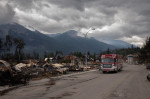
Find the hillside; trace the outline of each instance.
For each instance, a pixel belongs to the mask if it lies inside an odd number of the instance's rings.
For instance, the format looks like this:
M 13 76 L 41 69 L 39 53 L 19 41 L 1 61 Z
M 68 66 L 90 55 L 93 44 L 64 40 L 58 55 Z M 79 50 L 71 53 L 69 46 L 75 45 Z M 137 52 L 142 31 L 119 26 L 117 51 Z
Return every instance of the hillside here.
M 16 23 L 12 23 L 14 24 L 8 24 L 0 25 L 0 32 L 1 38 L 3 38 L 4 39 L 7 34 L 11 35 L 13 38 L 17 38 L 18 37 L 23 39 L 26 44 L 24 49 L 26 53 L 27 52 L 31 52 L 35 51 L 41 53 L 43 53 L 45 51 L 54 51 L 60 48 L 60 46 L 55 39 L 51 38 L 50 37 L 43 34 L 37 31 L 31 31 L 20 25 Z
M 89 38 L 85 39 L 84 37 L 77 36 L 77 31 L 71 30 L 66 32 L 65 32 L 59 35 L 54 37 L 57 41 L 61 43 L 62 46 L 63 44 L 65 48 L 69 48 L 64 50 L 66 51 L 64 52 L 71 51 L 69 50 L 74 51 L 78 51 L 85 52 L 85 50 L 90 52 L 92 53 L 97 52 L 95 53 L 99 53 L 99 51 L 104 51 L 108 49 L 108 48 L 111 49 L 115 49 L 115 47 L 111 45 L 101 42 L 93 38 Z
M 102 42 L 104 42 L 104 43 L 112 45 L 118 48 L 129 48 L 133 45 L 131 44 L 121 40 L 117 40 L 107 39 L 103 39 Z M 135 45 L 132 46 L 137 47 Z
M 34 31 L 32 31 L 28 29 L 23 26 L 16 23 L 13 23 L 9 24 L 4 24 L 0 25 L 0 34 L 4 41 L 5 36 L 8 34 L 12 36 L 14 38 L 18 37 L 23 39 L 26 44 L 24 50 L 25 52 L 29 52 L 31 53 L 34 51 L 38 52 L 41 54 L 43 54 L 45 51 L 50 52 L 54 52 L 57 50 L 61 51 L 65 54 L 76 51 L 85 52 L 85 50 L 90 52 L 93 53 L 99 53 L 100 51 L 104 51 L 108 49 L 113 49 L 117 48 L 113 46 L 99 41 L 93 38 L 89 38 L 85 39 L 84 37 L 77 36 L 77 31 L 72 30 L 62 33 L 56 34 L 55 36 L 51 37 L 40 32 L 36 30 Z

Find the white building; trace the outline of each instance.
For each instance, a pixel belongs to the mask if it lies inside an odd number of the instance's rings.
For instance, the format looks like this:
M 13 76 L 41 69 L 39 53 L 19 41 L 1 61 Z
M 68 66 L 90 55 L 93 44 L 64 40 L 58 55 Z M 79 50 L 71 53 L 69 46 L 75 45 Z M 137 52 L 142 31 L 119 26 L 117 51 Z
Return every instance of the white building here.
M 127 56 L 127 61 L 129 64 L 133 64 L 134 62 L 133 58 L 135 57 L 131 54 Z

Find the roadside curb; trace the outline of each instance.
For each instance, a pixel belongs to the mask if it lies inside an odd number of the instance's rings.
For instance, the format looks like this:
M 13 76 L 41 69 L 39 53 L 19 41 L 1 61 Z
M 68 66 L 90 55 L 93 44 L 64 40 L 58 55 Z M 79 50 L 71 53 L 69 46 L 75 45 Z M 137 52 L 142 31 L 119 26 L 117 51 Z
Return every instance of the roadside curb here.
M 88 70 L 90 71 L 79 72 L 70 74 L 64 75 L 53 77 L 50 78 L 54 79 L 58 79 L 65 78 L 65 77 L 78 75 L 85 74 L 85 73 L 97 71 L 98 70 Z
M 19 85 L 15 86 L 6 88 L 4 88 L 1 90 L 0 91 L 0 96 L 4 95 L 4 94 L 9 92 L 9 91 L 13 90 L 22 86 L 25 86 L 23 85 Z
M 30 87 L 30 84 L 38 84 L 38 82 L 44 82 L 44 83 L 48 81 L 50 79 L 55 79 L 56 80 L 70 76 L 72 76 L 84 74 L 89 72 L 93 72 L 98 70 L 88 70 L 90 71 L 78 72 L 69 74 L 57 76 L 55 77 L 51 77 L 47 79 L 46 79 L 43 81 L 31 81 L 29 84 Z M 5 93 L 9 93 L 8 92 L 18 88 L 24 86 L 22 83 L 21 85 L 13 86 L 9 87 L 9 86 L 0 87 L 0 96 L 5 95 Z

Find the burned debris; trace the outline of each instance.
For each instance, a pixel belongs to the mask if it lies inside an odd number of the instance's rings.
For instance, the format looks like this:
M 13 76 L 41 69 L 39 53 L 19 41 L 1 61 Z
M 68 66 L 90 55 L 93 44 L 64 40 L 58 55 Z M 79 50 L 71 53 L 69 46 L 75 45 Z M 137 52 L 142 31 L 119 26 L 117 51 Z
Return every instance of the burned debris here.
M 68 71 L 68 69 L 61 64 L 53 64 L 45 62 L 28 63 L 20 63 L 15 65 L 11 65 L 11 64 L 3 60 L 0 60 L 0 83 L 1 87 L 3 85 L 12 85 L 23 84 L 27 84 L 29 80 L 31 80 L 37 78 L 41 78 L 54 76 L 62 74 L 66 74 Z
M 26 71 L 25 73 L 24 70 L 20 71 L 16 69 L 15 68 L 15 67 L 11 65 L 7 62 L 3 60 L 0 60 L 0 85 L 15 85 L 20 83 L 25 84 L 26 84 L 29 79 L 29 75 Z

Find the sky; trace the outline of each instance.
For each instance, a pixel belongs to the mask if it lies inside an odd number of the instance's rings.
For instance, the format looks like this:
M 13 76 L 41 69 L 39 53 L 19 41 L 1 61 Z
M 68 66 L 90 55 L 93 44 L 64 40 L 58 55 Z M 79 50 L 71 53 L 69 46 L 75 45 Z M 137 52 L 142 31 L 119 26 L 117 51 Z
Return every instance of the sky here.
M 83 33 L 84 34 L 88 32 L 88 37 L 94 37 L 98 40 L 109 39 L 113 39 L 122 40 L 136 45 L 140 47 L 144 44 L 146 38 L 150 36 L 150 0 L 0 0 L 0 24 L 4 24 L 12 22 L 15 22 L 25 26 L 31 26 L 40 31 L 43 33 L 62 33 L 69 30 L 74 30 L 78 31 L 78 32 L 81 37 Z M 92 28 L 96 28 L 93 31 Z

